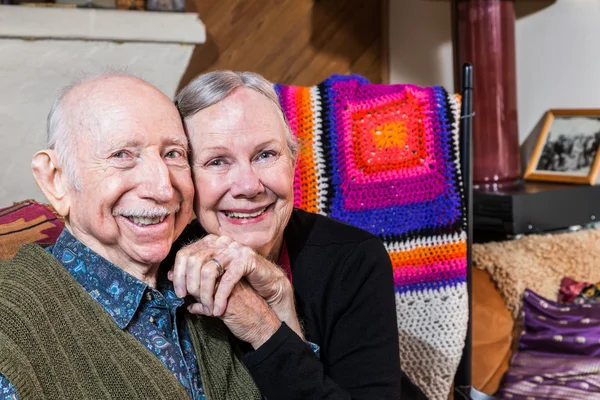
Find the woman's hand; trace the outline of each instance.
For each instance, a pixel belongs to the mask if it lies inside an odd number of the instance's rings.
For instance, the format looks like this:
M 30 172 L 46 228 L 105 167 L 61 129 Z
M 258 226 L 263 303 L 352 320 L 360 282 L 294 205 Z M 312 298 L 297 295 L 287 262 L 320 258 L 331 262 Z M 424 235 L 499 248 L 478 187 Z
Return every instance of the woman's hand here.
M 249 247 L 242 245 L 225 236 L 208 235 L 202 239 L 181 249 L 177 254 L 173 270 L 169 272 L 169 277 L 173 282 L 176 293 L 181 298 L 188 294 L 194 297 L 201 305 L 194 308 L 206 315 L 221 316 L 226 310 L 228 300 L 236 284 L 244 277 L 252 288 L 264 299 L 277 316 L 289 326 L 303 339 L 302 333 L 296 313 L 292 286 L 282 269 L 257 253 Z
M 232 333 L 239 339 L 249 343 L 256 349 L 266 342 L 277 330 L 281 326 L 281 322 L 263 298 L 247 283 L 244 278 L 235 284 L 228 299 L 228 304 L 226 310 L 220 317 Z M 187 307 L 191 313 L 204 314 L 200 303 L 195 303 Z

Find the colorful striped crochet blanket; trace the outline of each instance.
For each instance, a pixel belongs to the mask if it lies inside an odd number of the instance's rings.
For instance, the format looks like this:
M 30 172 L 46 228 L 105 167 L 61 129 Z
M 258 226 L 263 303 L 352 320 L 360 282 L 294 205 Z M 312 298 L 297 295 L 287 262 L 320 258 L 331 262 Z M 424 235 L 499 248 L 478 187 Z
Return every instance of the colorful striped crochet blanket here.
M 466 283 L 466 226 L 458 150 L 458 125 L 460 110 L 459 95 L 448 94 L 442 87 L 420 87 L 402 84 L 387 85 L 371 84 L 364 77 L 335 75 L 313 87 L 275 85 L 283 110 L 300 145 L 297 168 L 295 174 L 295 207 L 322 214 L 359 227 L 378 235 L 383 241 L 391 258 L 394 271 L 401 361 L 403 369 L 412 381 L 420 387 L 429 399 L 447 400 L 463 350 L 468 320 L 468 297 Z

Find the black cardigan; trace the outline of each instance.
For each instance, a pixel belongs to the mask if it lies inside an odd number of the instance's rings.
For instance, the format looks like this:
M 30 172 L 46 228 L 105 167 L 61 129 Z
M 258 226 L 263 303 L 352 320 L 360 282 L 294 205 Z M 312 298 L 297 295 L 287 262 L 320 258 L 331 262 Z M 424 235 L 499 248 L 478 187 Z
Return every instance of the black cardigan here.
M 264 396 L 269 400 L 292 399 L 411 399 L 419 392 L 400 371 L 399 348 L 392 270 L 389 257 L 380 240 L 370 233 L 325 217 L 295 209 L 285 231 L 284 236 L 290 260 L 297 311 L 307 340 L 320 346 L 320 359 L 316 357 L 310 348 L 285 324 L 259 349 L 251 351 L 248 346 L 242 346 L 247 350 L 243 360 Z M 176 244 L 187 243 L 206 235 L 200 224 L 195 221 L 186 228 Z M 172 255 L 181 246 L 175 245 Z M 400 381 L 404 392 L 400 396 Z

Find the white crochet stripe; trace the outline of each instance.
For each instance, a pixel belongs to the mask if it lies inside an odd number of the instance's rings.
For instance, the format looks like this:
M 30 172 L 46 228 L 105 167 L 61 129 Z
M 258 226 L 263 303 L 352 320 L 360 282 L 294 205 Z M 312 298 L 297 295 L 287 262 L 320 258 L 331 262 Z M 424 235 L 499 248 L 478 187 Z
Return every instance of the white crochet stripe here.
M 451 124 L 452 128 L 452 138 L 454 147 L 455 165 L 458 174 L 462 177 L 462 173 L 460 161 L 460 142 L 459 138 L 460 130 L 460 123 L 461 101 L 457 94 L 449 94 L 448 99 L 453 117 L 453 120 Z M 462 187 L 462 178 L 461 180 L 460 184 Z
M 384 245 L 388 253 L 390 252 L 405 251 L 413 250 L 419 247 L 428 247 L 434 245 L 457 243 L 462 242 L 466 242 L 467 237 L 466 232 L 462 231 L 451 234 L 418 237 L 404 242 L 390 242 L 392 243 L 385 242 Z
M 460 116 L 462 103 L 460 95 L 456 94 L 449 94 L 448 99 L 453 117 L 452 128 L 452 136 L 455 160 L 455 167 L 460 178 L 458 184 L 461 190 L 461 197 L 464 198 L 464 178 L 460 159 Z M 463 218 L 463 226 L 466 230 L 466 218 Z
M 427 290 L 419 292 L 396 294 L 396 305 L 400 346 L 401 367 L 413 383 L 419 386 L 429 400 L 447 400 L 450 393 L 453 382 L 464 348 L 468 319 L 468 296 L 466 283 L 455 286 L 447 287 L 437 290 Z
M 326 196 L 329 185 L 325 169 L 325 164 L 321 139 L 322 135 L 322 114 L 321 99 L 319 95 L 318 87 L 314 86 L 310 88 L 311 98 L 311 110 L 313 117 L 314 136 L 313 151 L 317 172 L 317 191 L 318 213 L 322 215 L 327 215 L 325 211 Z

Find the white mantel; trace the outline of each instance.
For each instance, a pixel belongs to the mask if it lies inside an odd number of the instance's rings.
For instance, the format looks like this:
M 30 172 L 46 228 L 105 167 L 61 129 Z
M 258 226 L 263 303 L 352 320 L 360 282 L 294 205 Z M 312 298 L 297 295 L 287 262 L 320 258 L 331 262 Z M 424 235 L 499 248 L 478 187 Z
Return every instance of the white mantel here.
M 98 71 L 110 67 L 124 68 L 150 82 L 172 98 L 188 65 L 194 45 L 204 43 L 206 35 L 204 26 L 195 13 L 180 13 L 34 7 L 0 5 L 0 208 L 10 205 L 14 202 L 32 198 L 42 202 L 46 201 L 32 178 L 30 163 L 34 153 L 45 146 L 45 120 L 51 104 L 58 90 L 73 81 L 79 74 Z

